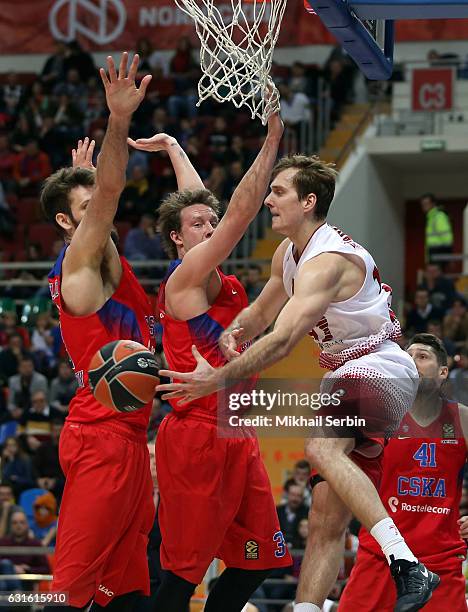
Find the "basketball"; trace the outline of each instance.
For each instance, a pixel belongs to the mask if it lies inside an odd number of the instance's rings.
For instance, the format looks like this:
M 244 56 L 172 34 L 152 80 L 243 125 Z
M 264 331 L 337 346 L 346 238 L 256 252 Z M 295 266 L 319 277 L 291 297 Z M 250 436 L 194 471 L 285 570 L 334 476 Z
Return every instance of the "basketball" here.
M 132 412 L 141 408 L 153 399 L 158 378 L 158 365 L 154 354 L 141 344 L 130 340 L 118 340 L 107 344 L 97 351 L 90 363 L 88 372 L 90 387 L 96 400 L 105 406 L 119 412 Z

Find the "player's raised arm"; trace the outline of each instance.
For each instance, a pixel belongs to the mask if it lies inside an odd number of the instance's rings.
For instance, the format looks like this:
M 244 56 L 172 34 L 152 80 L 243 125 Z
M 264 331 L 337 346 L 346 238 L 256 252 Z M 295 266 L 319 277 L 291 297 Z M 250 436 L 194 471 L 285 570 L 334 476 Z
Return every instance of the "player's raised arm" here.
M 110 113 L 107 129 L 96 170 L 96 186 L 89 201 L 83 202 L 86 212 L 75 233 L 67 253 L 69 271 L 84 266 L 100 267 L 109 238 L 120 195 L 125 185 L 125 173 L 128 157 L 127 136 L 132 115 L 142 100 L 151 76 L 145 76 L 137 89 L 135 82 L 139 58 L 135 55 L 129 69 L 127 52 L 122 54 L 118 74 L 112 57 L 107 57 L 108 73 L 101 68 L 100 72 L 106 95 L 106 100 Z
M 178 190 L 190 190 L 203 189 L 204 185 L 199 175 L 193 166 L 189 158 L 175 138 L 164 133 L 159 133 L 148 139 L 140 139 L 134 140 L 128 137 L 128 143 L 136 149 L 151 152 L 164 151 L 169 155 L 177 180 Z
M 277 157 L 278 149 L 283 131 L 283 124 L 279 115 L 275 112 L 268 121 L 268 132 L 264 143 L 257 157 L 234 192 L 225 214 L 210 239 L 199 244 L 191 249 L 184 257 L 178 271 L 178 282 L 190 286 L 200 285 L 212 271 L 228 257 L 261 207 L 269 182 L 272 169 Z
M 237 350 L 238 346 L 257 337 L 271 325 L 278 315 L 288 299 L 283 282 L 283 259 L 290 240 L 286 238 L 277 248 L 272 258 L 270 278 L 255 301 L 239 313 L 228 328 L 220 335 L 219 345 L 225 357 L 230 360 L 238 356 Z
M 325 253 L 304 264 L 296 280 L 294 296 L 290 299 L 279 314 L 273 331 L 261 338 L 238 357 L 219 369 L 212 368 L 196 351 L 197 367 L 193 372 L 183 373 L 161 370 L 162 375 L 181 381 L 158 386 L 157 391 L 171 392 L 165 398 L 178 398 L 186 402 L 212 393 L 227 380 L 237 380 L 254 375 L 286 357 L 298 342 L 315 326 L 337 294 L 343 272 L 343 259 L 334 253 Z

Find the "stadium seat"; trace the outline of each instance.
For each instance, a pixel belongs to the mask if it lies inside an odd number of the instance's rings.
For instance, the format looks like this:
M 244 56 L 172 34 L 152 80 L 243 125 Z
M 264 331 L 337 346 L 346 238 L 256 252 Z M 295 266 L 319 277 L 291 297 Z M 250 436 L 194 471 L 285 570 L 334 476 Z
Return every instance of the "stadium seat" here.
M 32 488 L 26 490 L 22 492 L 19 498 L 19 504 L 23 509 L 30 523 L 34 521 L 34 512 L 33 508 L 34 502 L 36 498 L 48 492 L 44 489 L 38 488 Z
M 39 214 L 39 202 L 38 198 L 32 198 L 22 198 L 18 200 L 14 206 L 15 210 L 15 215 L 17 222 L 25 225 L 29 225 L 37 221 Z
M 52 244 L 58 237 L 58 233 L 53 225 L 45 222 L 38 223 L 35 223 L 29 227 L 28 236 L 28 243 L 39 243 L 42 249 L 44 258 L 47 258 L 51 253 Z
M 23 306 L 21 317 L 21 324 L 26 325 L 33 325 L 36 319 L 37 315 L 51 310 L 51 306 L 52 302 L 47 298 L 41 297 L 36 298 L 32 298 L 26 301 Z

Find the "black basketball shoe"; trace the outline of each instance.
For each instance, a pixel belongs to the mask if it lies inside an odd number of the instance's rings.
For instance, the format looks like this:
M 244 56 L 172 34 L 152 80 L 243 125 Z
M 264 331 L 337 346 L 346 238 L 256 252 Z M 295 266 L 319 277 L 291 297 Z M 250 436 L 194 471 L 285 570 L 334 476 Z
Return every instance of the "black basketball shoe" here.
M 422 563 L 416 562 L 412 562 L 403 559 L 393 560 L 390 566 L 391 575 L 395 581 L 397 590 L 397 601 L 393 612 L 414 612 L 424 607 L 431 597 L 433 592 L 440 582 L 440 579 L 438 575 L 428 570 Z

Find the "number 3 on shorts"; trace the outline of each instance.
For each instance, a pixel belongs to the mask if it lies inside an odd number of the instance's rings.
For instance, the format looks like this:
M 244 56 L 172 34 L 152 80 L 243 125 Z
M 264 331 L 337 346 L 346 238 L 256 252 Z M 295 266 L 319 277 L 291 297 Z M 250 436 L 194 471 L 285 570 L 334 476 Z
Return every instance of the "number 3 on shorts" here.
M 286 544 L 284 538 L 284 537 L 281 531 L 277 531 L 274 535 L 273 537 L 273 541 L 276 542 L 276 549 L 274 553 L 276 558 L 281 558 L 285 555 L 286 551 Z

